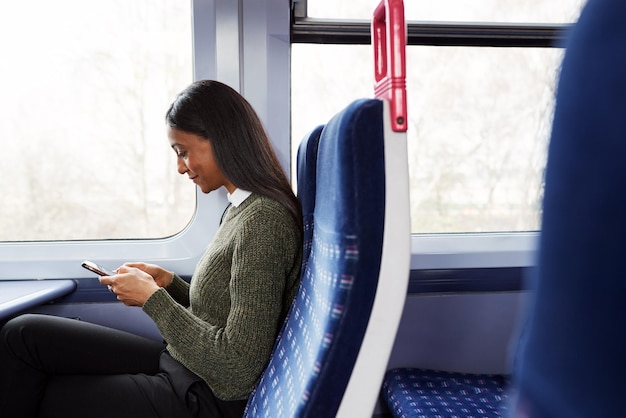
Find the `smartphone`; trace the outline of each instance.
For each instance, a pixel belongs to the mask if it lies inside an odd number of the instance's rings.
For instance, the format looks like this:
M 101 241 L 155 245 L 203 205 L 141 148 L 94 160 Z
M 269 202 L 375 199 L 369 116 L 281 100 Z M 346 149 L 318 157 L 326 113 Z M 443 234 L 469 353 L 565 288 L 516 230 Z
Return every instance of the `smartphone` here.
M 115 274 L 107 269 L 91 261 L 86 260 L 82 262 L 82 267 L 95 273 L 101 276 L 111 276 Z

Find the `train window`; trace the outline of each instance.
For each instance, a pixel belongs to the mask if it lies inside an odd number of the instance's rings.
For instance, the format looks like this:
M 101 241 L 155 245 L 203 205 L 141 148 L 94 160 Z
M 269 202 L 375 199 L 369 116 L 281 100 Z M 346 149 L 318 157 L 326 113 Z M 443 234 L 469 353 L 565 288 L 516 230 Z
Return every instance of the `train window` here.
M 516 31 L 520 26 L 487 26 L 493 39 L 481 39 L 482 33 L 470 40 L 458 36 L 452 42 L 445 32 L 448 27 L 434 23 L 428 27 L 436 29 L 438 39 L 416 37 L 411 41 L 411 26 L 407 51 L 407 84 L 409 115 L 409 138 L 412 233 L 514 232 L 539 230 L 546 148 L 552 117 L 554 91 L 563 50 L 552 47 L 557 41 L 535 39 L 559 26 L 536 25 L 531 35 L 524 34 L 511 42 L 509 30 Z M 327 119 L 355 97 L 372 97 L 373 76 L 371 47 L 354 35 L 359 29 L 357 24 L 342 34 L 342 25 L 337 24 L 329 31 L 332 23 L 316 27 L 308 34 L 292 44 L 292 139 L 297 142 L 315 124 Z M 425 15 L 419 19 L 438 19 L 450 21 L 456 19 L 495 21 L 507 19 L 499 12 L 521 9 L 541 12 L 542 19 L 529 14 L 515 15 L 530 21 L 570 22 L 576 19 L 582 5 L 580 0 L 558 2 L 559 12 L 553 2 L 538 2 L 534 0 L 507 2 L 507 7 L 494 3 L 489 15 L 480 16 L 471 14 L 486 2 L 448 1 L 442 2 L 421 2 L 405 1 L 406 16 L 416 18 L 417 3 L 443 11 L 454 9 L 453 14 Z M 352 1 L 308 0 L 304 17 L 335 17 L 344 12 L 342 23 L 371 17 L 373 6 L 369 3 L 357 8 Z M 462 30 L 480 28 L 481 23 L 473 21 L 472 26 L 459 26 Z
M 584 0 L 563 0 L 557 1 L 535 0 L 444 0 L 430 1 L 404 0 L 406 20 L 423 21 L 453 21 L 476 22 L 511 22 L 556 23 L 573 23 L 577 18 Z M 307 16 L 317 18 L 371 19 L 372 11 L 378 2 L 365 0 L 359 2 L 342 0 L 307 0 Z
M 408 48 L 407 65 L 410 69 L 407 79 L 410 115 L 408 137 L 410 159 L 412 228 L 413 233 L 512 231 L 538 230 L 545 151 L 551 119 L 553 92 L 561 53 L 560 49 L 512 48 L 507 49 L 415 46 Z M 293 133 L 297 138 L 307 133 L 295 127 L 312 127 L 318 121 L 326 120 L 345 104 L 345 97 L 370 97 L 371 72 L 366 64 L 362 71 L 355 71 L 354 62 L 368 62 L 369 46 L 323 45 L 301 45 L 291 51 L 293 62 L 308 68 L 305 79 L 301 75 L 292 79 Z M 352 70 L 351 78 L 333 83 L 337 73 Z M 333 67 L 309 65 L 310 59 L 333 63 Z
M 3 56 L 0 66 L 0 111 L 3 116 L 0 132 L 2 147 L 0 154 L 0 188 L 4 196 L 0 205 L 0 241 L 78 240 L 124 238 L 153 238 L 170 236 L 182 230 L 191 220 L 195 207 L 195 187 L 176 172 L 175 159 L 165 136 L 164 114 L 174 95 L 192 81 L 192 47 L 190 2 L 175 0 L 93 0 L 88 2 L 77 0 L 33 0 L 28 2 L 14 1 L 4 4 L 0 20 L 0 46 Z

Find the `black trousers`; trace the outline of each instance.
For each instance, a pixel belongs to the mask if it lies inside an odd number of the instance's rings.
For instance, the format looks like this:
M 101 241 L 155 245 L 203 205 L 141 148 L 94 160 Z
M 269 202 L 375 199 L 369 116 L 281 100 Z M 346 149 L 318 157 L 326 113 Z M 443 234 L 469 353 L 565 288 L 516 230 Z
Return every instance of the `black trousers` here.
M 223 401 L 215 397 L 205 382 L 167 354 L 164 344 L 125 332 L 75 320 L 43 315 L 23 315 L 8 322 L 0 332 L 0 412 L 3 417 L 18 418 L 87 417 L 145 417 L 149 418 L 242 417 L 246 401 Z

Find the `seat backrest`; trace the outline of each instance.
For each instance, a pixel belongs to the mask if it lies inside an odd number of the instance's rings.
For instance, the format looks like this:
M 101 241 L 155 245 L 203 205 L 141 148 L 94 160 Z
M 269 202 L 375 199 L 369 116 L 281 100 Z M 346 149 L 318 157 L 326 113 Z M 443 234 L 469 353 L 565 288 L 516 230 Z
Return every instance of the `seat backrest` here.
M 516 373 L 516 380 L 520 390 L 519 416 L 594 417 L 623 416 L 624 379 L 626 375 L 626 316 L 624 262 L 626 251 L 626 75 L 626 3 L 622 0 L 589 0 L 570 34 L 562 65 L 546 171 L 542 227 L 537 269 L 532 278 L 533 302 Z
M 378 290 L 383 284 L 380 278 L 386 234 L 386 209 L 388 202 L 385 148 L 383 113 L 385 103 L 378 99 L 362 99 L 353 103 L 333 118 L 322 130 L 317 155 L 313 234 L 309 260 L 302 271 L 302 283 L 273 352 L 270 362 L 248 404 L 247 416 L 290 417 L 300 416 L 327 417 L 339 415 L 340 406 L 347 401 L 348 386 L 352 386 L 352 405 L 343 407 L 347 416 L 363 416 L 358 410 L 364 402 L 371 415 L 399 320 L 400 312 L 391 315 L 388 321 L 378 319 L 373 327 L 371 321 Z M 387 291 L 394 293 L 393 307 L 378 305 L 379 311 L 387 313 L 402 309 L 408 281 L 408 240 L 396 235 L 395 241 L 406 244 L 406 258 L 401 250 L 389 250 L 394 257 L 400 254 L 401 275 L 393 278 L 398 284 L 388 286 Z M 300 162 L 315 155 L 314 137 L 309 136 L 300 149 Z M 367 378 L 360 382 L 351 383 L 359 355 L 366 356 L 360 362 Z M 370 345 L 378 347 L 372 351 L 361 347 L 369 330 Z M 394 330 L 387 338 L 377 330 L 371 331 L 375 327 Z M 400 228 L 406 228 L 400 234 L 409 235 L 408 219 Z M 305 195 L 308 185 L 300 183 Z M 393 227 L 387 233 L 399 234 Z M 369 392 L 358 384 L 369 386 Z M 399 209 L 401 218 L 406 210 Z M 394 211 L 390 217 L 399 216 Z M 397 265 L 385 261 L 385 265 Z

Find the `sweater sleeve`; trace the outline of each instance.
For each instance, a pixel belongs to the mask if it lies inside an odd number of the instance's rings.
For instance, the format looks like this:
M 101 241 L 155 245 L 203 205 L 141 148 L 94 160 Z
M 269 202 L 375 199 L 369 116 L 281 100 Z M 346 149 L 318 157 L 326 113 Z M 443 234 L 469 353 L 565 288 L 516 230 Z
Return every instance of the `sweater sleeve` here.
M 169 286 L 166 287 L 167 292 L 171 295 L 172 298 L 183 306 L 188 307 L 190 303 L 189 300 L 189 284 L 181 278 L 181 277 L 174 273 L 173 275 L 173 279 Z
M 174 358 L 205 380 L 219 398 L 226 400 L 245 399 L 252 390 L 269 357 L 279 328 L 285 288 L 288 276 L 299 269 L 300 242 L 296 229 L 284 210 L 268 215 L 246 217 L 237 221 L 237 231 L 234 236 L 229 288 L 229 309 L 225 324 L 213 324 L 203 320 L 176 302 L 165 290 L 161 289 L 153 294 L 144 305 L 144 309 L 154 320 L 168 343 L 168 349 Z M 219 301 L 205 300 L 200 303 L 211 304 Z

